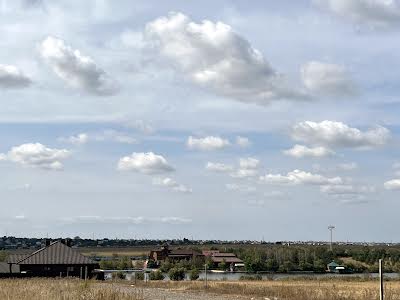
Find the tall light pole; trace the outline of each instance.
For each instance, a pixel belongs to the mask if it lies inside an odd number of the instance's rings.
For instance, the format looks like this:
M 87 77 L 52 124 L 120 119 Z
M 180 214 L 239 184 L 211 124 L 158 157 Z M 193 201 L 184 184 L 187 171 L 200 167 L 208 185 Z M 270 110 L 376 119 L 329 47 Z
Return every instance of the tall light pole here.
M 329 225 L 328 228 L 330 232 L 330 251 L 334 250 L 333 249 L 333 231 L 335 228 L 335 226 L 333 225 Z

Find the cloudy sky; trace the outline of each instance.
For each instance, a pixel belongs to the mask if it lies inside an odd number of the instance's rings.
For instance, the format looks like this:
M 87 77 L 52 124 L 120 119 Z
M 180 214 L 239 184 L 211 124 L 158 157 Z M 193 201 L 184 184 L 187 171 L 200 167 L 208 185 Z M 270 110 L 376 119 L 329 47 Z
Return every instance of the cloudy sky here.
M 399 241 L 400 156 L 399 151 L 400 113 L 400 0 L 331 0 L 237 1 L 120 1 L 102 0 L 92 1 L 0 0 L 0 235 L 35 236 L 67 236 L 143 238 L 164 238 L 286 240 L 326 240 L 329 236 L 327 225 L 336 225 L 335 239 L 358 241 Z

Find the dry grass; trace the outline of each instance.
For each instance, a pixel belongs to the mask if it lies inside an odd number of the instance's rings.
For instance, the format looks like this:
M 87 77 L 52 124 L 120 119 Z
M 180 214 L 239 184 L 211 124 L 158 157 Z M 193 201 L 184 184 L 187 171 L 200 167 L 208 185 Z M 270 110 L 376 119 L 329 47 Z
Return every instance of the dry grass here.
M 123 281 L 118 283 L 112 282 L 87 282 L 71 279 L 0 279 L 0 300 L 40 300 L 44 299 L 59 300 L 136 300 L 153 299 L 145 297 L 145 293 L 153 288 L 158 288 L 162 299 L 176 300 L 176 294 L 168 291 L 193 292 L 198 295 L 204 293 L 196 293 L 204 290 L 204 282 L 200 281 L 192 282 L 154 282 L 146 283 L 140 282 L 137 287 L 131 287 L 129 282 Z M 210 294 L 244 296 L 249 299 L 308 300 L 378 300 L 378 281 L 355 282 L 335 279 L 331 281 L 307 280 L 244 282 L 215 281 L 209 282 L 207 290 Z M 385 283 L 386 287 L 385 300 L 400 300 L 400 281 L 391 281 Z M 220 299 L 213 297 L 204 295 L 204 299 Z M 180 296 L 179 299 L 187 299 Z
M 378 281 L 372 281 L 358 282 L 335 280 L 331 282 L 327 281 L 309 280 L 276 281 L 244 282 L 214 281 L 208 283 L 208 291 L 217 294 L 236 295 L 274 299 L 291 300 L 371 300 L 379 299 L 379 288 Z M 174 290 L 191 291 L 204 290 L 204 282 L 198 281 L 196 282 L 150 282 L 145 286 Z M 385 296 L 385 300 L 400 300 L 400 282 L 396 281 L 385 283 L 386 291 Z
M 143 290 L 139 288 L 128 288 L 121 289 L 114 285 L 110 284 L 100 284 L 97 282 L 85 282 L 78 279 L 0 279 L 0 300 L 7 300 L 78 300 L 76 299 L 85 300 L 140 300 L 144 299 L 143 294 Z

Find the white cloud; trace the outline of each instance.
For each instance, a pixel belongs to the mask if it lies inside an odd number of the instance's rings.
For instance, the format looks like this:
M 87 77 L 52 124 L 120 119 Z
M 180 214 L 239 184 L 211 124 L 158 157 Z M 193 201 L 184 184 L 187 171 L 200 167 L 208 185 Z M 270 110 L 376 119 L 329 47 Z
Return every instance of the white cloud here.
M 15 66 L 10 65 L 6 65 L 0 64 L 0 88 L 7 89 L 16 89 L 28 87 L 32 82 L 31 79 Z
M 192 189 L 182 184 L 177 183 L 174 179 L 167 177 L 165 178 L 156 178 L 153 180 L 153 184 L 155 185 L 162 186 L 170 188 L 175 191 L 183 193 L 192 193 Z
M 398 1 L 394 0 L 312 0 L 316 3 L 325 8 L 326 8 L 338 16 L 346 18 L 356 23 L 366 24 L 374 28 L 384 28 L 393 25 L 398 25 L 400 22 L 400 6 Z
M 233 171 L 233 166 L 221 163 L 218 163 L 208 162 L 205 168 L 210 171 L 219 172 L 224 173 Z
M 286 150 L 283 151 L 284 154 L 290 156 L 297 158 L 312 157 L 320 158 L 322 157 L 331 156 L 335 154 L 335 152 L 325 147 L 320 146 L 316 147 L 310 148 L 306 146 L 296 144 L 293 148 Z
M 205 151 L 217 150 L 225 148 L 230 145 L 230 142 L 226 139 L 216 136 L 209 136 L 202 138 L 195 138 L 191 136 L 190 135 L 187 141 L 187 146 L 189 149 Z
M 366 148 L 376 147 L 385 145 L 388 141 L 390 137 L 390 131 L 384 127 L 378 126 L 377 127 L 363 132 L 359 129 L 350 127 L 342 122 L 338 122 L 325 120 L 319 123 L 310 121 L 301 122 L 293 126 L 291 136 L 295 140 L 317 145 L 329 146 L 333 147 Z
M 58 139 L 60 142 L 69 143 L 75 145 L 82 145 L 88 143 L 89 141 L 104 142 L 112 142 L 128 144 L 133 144 L 137 143 L 137 140 L 131 136 L 125 133 L 114 130 L 105 130 L 99 133 L 82 133 L 74 135 L 67 137 L 61 137 Z
M 214 93 L 248 103 L 266 104 L 273 100 L 285 98 L 305 98 L 302 94 L 287 87 L 284 79 L 269 64 L 264 58 L 260 51 L 252 47 L 250 43 L 236 32 L 228 25 L 221 22 L 214 22 L 207 20 L 197 23 L 192 22 L 189 17 L 181 13 L 171 13 L 166 17 L 161 17 L 147 24 L 144 36 L 149 45 L 157 50 L 166 60 L 189 80 L 202 87 L 212 90 Z
M 78 50 L 73 49 L 62 40 L 54 37 L 48 36 L 40 45 L 39 50 L 41 55 L 56 74 L 59 77 L 72 86 L 86 91 L 89 93 L 100 96 L 109 96 L 117 93 L 118 89 L 118 85 L 115 80 L 110 77 L 105 71 L 96 65 L 92 58 L 85 56 Z
M 343 180 L 339 177 L 335 177 L 329 178 L 322 175 L 309 173 L 304 171 L 299 170 L 295 170 L 290 172 L 286 175 L 276 174 L 267 174 L 263 176 L 260 176 L 260 182 L 270 184 L 295 185 L 333 185 L 342 184 Z
M 231 177 L 236 178 L 246 178 L 258 176 L 258 169 L 260 165 L 260 161 L 258 159 L 250 157 L 246 157 L 248 158 L 240 158 L 239 161 L 239 168 L 230 174 Z
M 24 144 L 14 147 L 6 154 L 1 155 L 2 159 L 20 164 L 26 166 L 36 167 L 44 169 L 59 170 L 63 169 L 62 161 L 67 158 L 70 154 L 69 150 L 63 149 L 55 149 L 49 148 L 42 144 L 38 143 L 30 143 Z
M 355 84 L 348 73 L 345 67 L 340 65 L 324 63 L 316 61 L 311 61 L 301 67 L 301 76 L 304 84 L 311 92 L 324 95 L 339 96 L 354 95 L 356 92 Z
M 85 144 L 89 141 L 89 137 L 88 134 L 84 133 L 79 133 L 81 134 L 74 135 L 67 137 L 62 137 L 58 139 L 59 141 L 67 143 L 70 143 L 74 145 L 81 145 Z
M 392 190 L 400 190 L 400 179 L 391 179 L 393 180 L 386 181 L 384 184 L 385 189 Z
M 250 147 L 252 143 L 251 142 L 247 137 L 237 136 L 236 139 L 236 144 L 241 147 L 244 148 Z
M 260 162 L 258 159 L 250 157 L 246 158 L 240 158 L 239 161 L 239 165 L 240 169 L 256 169 L 260 166 Z
M 119 160 L 118 165 L 118 170 L 125 171 L 134 171 L 146 174 L 153 174 L 169 172 L 174 171 L 174 169 L 167 161 L 163 156 L 155 154 L 152 152 L 142 153 L 144 152 L 138 153 L 134 152 L 132 155 L 123 157 Z
M 355 186 L 348 184 L 344 184 L 340 185 L 329 185 L 321 186 L 320 189 L 321 192 L 324 193 L 331 195 L 342 195 L 361 194 L 368 193 L 376 191 L 374 190 L 376 189 L 372 186 Z

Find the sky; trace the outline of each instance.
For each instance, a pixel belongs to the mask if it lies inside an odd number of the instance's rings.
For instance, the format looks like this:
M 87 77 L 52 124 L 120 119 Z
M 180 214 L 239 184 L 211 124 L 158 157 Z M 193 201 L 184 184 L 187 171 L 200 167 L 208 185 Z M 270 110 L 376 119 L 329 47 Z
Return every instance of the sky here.
M 381 0 L 207 1 L 16 0 L 0 0 L 0 235 L 108 238 L 176 238 L 240 240 L 329 240 L 328 225 L 335 225 L 334 239 L 342 241 L 376 241 L 399 242 L 400 150 L 400 98 L 400 0 Z

